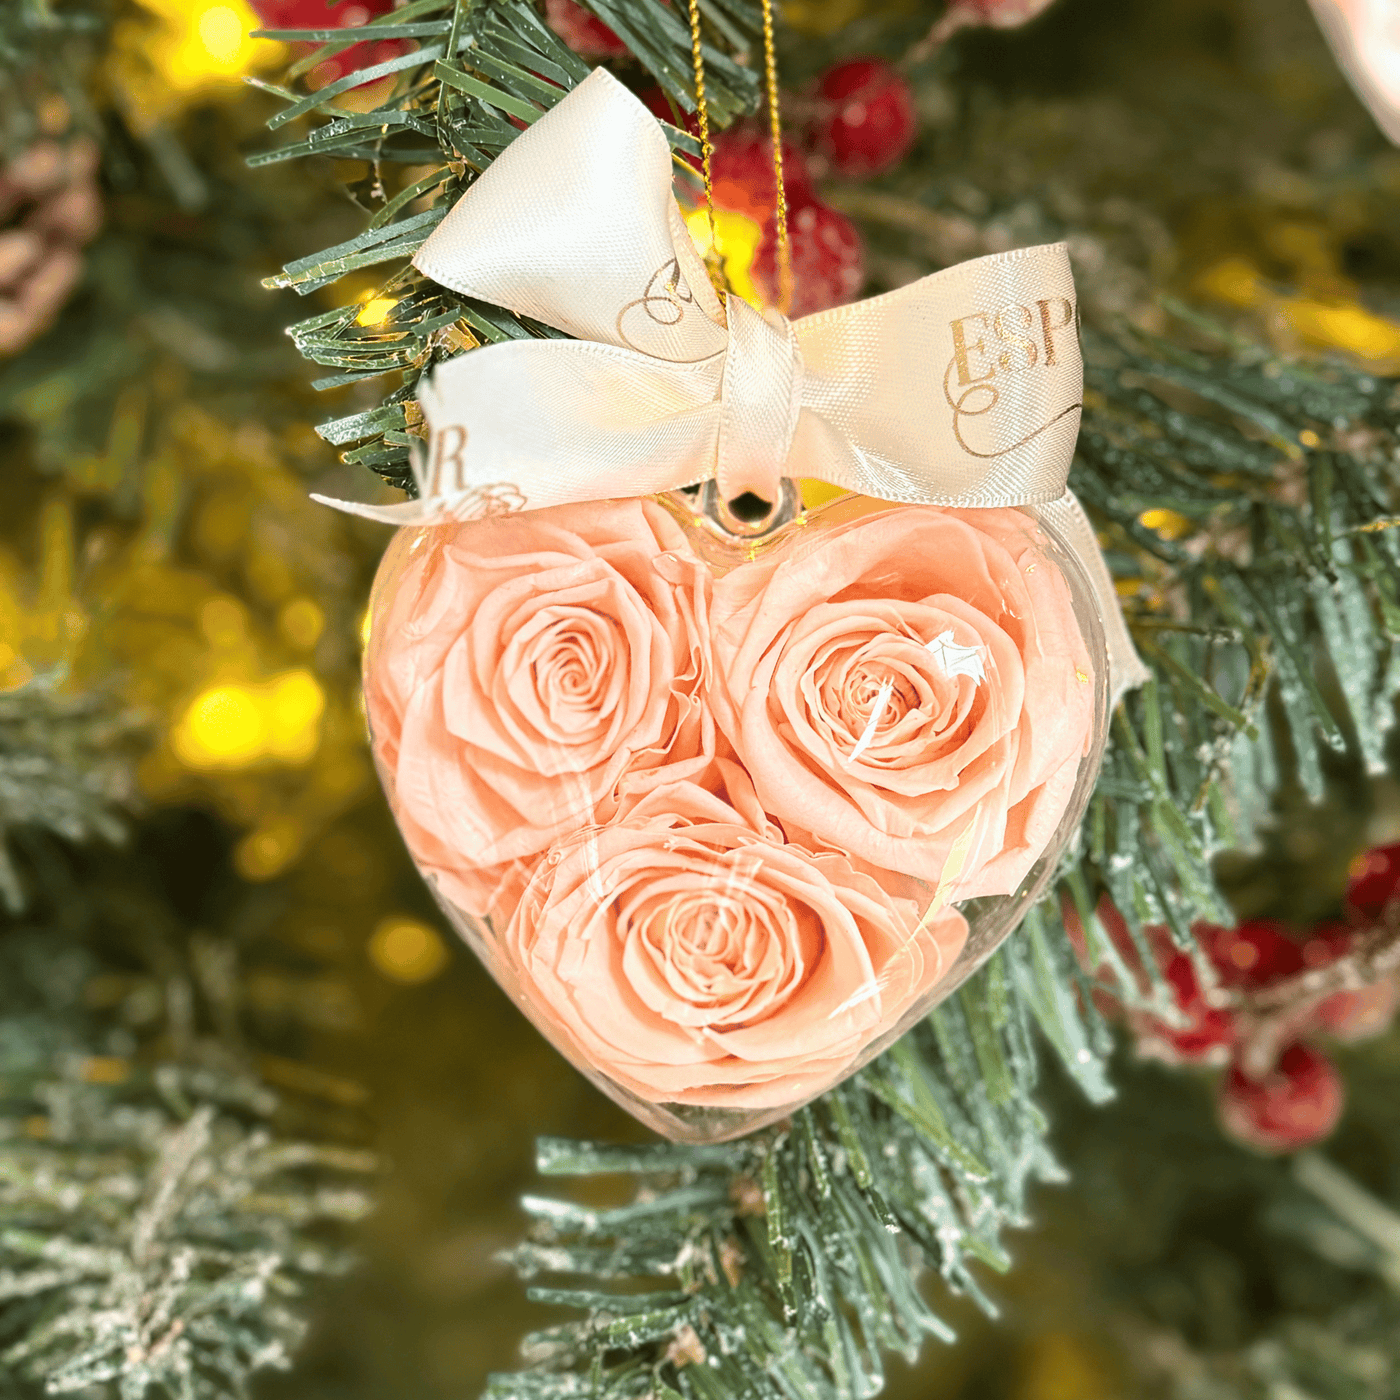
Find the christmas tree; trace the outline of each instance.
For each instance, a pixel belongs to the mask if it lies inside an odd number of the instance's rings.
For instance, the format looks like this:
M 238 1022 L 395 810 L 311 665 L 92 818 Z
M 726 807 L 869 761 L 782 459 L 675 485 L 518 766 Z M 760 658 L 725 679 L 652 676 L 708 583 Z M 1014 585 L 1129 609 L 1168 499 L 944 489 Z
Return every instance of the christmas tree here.
M 0 414 L 11 505 L 0 546 L 1 892 L 0 1376 L 14 1395 L 57 1393 L 686 1397 L 1004 1396 L 1391 1396 L 1400 1382 L 1395 995 L 1400 881 L 1394 735 L 1400 596 L 1396 493 L 1400 158 L 1350 88 L 1305 0 L 903 4 L 793 0 L 774 17 L 786 202 L 773 179 L 762 9 L 746 0 L 374 3 L 24 0 L 1 15 Z M 720 1145 L 663 1144 L 607 1103 L 539 1038 L 440 920 L 396 833 L 371 769 L 357 678 L 369 585 L 386 533 L 309 501 L 411 492 L 424 375 L 476 347 L 559 333 L 431 281 L 408 261 L 465 188 L 601 63 L 660 116 L 709 266 L 733 296 L 780 296 L 779 224 L 792 244 L 793 315 L 889 290 L 969 257 L 1066 239 L 1079 285 L 1087 389 L 1071 484 L 1091 516 L 1150 681 L 1120 702 L 1083 827 L 1051 886 L 987 965 L 877 1060 L 778 1125 Z M 710 140 L 715 224 L 705 228 L 697 170 Z

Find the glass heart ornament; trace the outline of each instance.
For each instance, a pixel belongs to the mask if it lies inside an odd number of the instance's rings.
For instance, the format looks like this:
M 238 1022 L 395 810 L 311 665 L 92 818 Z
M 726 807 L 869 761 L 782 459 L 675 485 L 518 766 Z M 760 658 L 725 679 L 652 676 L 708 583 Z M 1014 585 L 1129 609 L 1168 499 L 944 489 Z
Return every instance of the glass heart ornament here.
M 1043 888 L 1078 823 L 1098 768 L 1109 701 L 1143 677 L 1092 530 L 1066 486 L 1083 395 L 1074 285 L 1064 244 L 1016 250 L 964 263 L 879 297 L 797 320 L 715 293 L 675 204 L 668 143 L 656 121 L 613 77 L 598 69 L 518 137 L 443 215 L 413 262 L 445 291 L 493 303 L 565 334 L 487 345 L 438 364 L 418 388 L 426 438 L 414 462 L 416 501 L 340 507 L 403 527 L 387 549 L 373 599 L 364 692 L 375 760 L 408 847 L 447 915 L 520 1007 L 576 1066 L 643 1121 L 673 1138 L 729 1138 L 780 1118 L 851 1073 L 984 962 Z
M 1040 895 L 1079 824 L 1101 760 L 1110 681 L 1099 602 L 1072 545 L 1040 510 L 899 505 L 850 494 L 808 511 L 785 485 L 786 516 L 745 534 L 709 491 L 590 502 L 398 531 L 375 583 L 363 680 L 374 758 L 407 847 L 448 919 L 540 1032 L 601 1089 L 661 1134 L 690 1141 L 727 1139 L 781 1118 L 857 1070 L 981 966 Z

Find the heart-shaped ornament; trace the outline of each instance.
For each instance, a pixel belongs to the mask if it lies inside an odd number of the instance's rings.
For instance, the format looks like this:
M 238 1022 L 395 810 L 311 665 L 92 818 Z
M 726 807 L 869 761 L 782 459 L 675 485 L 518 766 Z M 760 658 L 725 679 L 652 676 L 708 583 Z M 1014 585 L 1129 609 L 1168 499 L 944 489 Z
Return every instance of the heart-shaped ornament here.
M 1083 812 L 1100 760 L 1108 701 L 1143 678 L 1091 528 L 1066 486 L 1083 392 L 1073 282 L 1064 245 L 1017 250 L 948 269 L 880 297 L 795 321 L 715 294 L 674 203 L 667 138 L 630 93 L 599 69 L 511 143 L 444 216 L 413 261 L 439 285 L 565 332 L 482 347 L 438 365 L 418 393 L 429 441 L 414 460 L 418 500 L 391 505 L 339 505 L 399 525 L 376 584 L 364 686 L 375 757 L 407 844 L 450 918 L 536 1025 L 584 1072 L 643 1121 L 674 1138 L 722 1140 L 778 1119 L 851 1073 L 984 962 L 1043 888 Z M 794 477 L 820 482 L 829 503 L 804 511 Z M 774 503 L 747 524 L 731 506 Z
M 662 1134 L 693 1141 L 729 1138 L 784 1116 L 852 1073 L 982 965 L 1043 889 L 1080 820 L 1102 756 L 1110 682 L 1100 605 L 1072 542 L 1037 508 L 954 509 L 845 496 L 753 535 L 693 493 L 604 500 L 399 531 L 375 581 L 364 689 L 375 760 L 408 848 L 449 919 L 537 1027 L 598 1086 Z

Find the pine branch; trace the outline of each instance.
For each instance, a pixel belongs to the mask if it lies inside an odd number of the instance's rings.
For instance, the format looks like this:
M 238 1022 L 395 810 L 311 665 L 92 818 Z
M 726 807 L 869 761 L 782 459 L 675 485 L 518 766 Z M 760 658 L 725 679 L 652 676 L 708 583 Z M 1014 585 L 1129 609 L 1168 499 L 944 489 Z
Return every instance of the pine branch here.
M 111 0 L 65 0 L 59 5 L 50 0 L 13 0 L 0 6 L 0 165 L 21 154 L 33 141 L 47 134 L 41 114 L 45 103 L 59 96 L 75 119 L 76 127 L 93 134 L 96 123 L 88 98 L 87 85 L 100 40 L 111 24 Z
M 553 1198 L 527 1198 L 533 1236 L 509 1256 L 526 1278 L 579 1276 L 582 1284 L 531 1289 L 536 1300 L 580 1309 L 588 1316 L 527 1338 L 528 1373 L 493 1378 L 490 1397 L 686 1395 L 701 1400 L 730 1395 L 871 1395 L 883 1386 L 885 1352 L 913 1358 L 925 1336 L 953 1337 L 915 1285 L 922 1267 L 936 1269 L 949 1289 L 984 1298 L 972 1267 L 979 1262 L 1000 1271 L 1009 1265 L 997 1235 L 1004 1224 L 1022 1222 L 1029 1183 L 1058 1176 L 1031 1100 L 1038 1071 L 1031 1030 L 1033 995 L 1052 996 L 1055 990 L 1022 945 L 1014 945 L 884 1058 L 774 1132 L 722 1147 L 651 1146 L 630 1148 L 541 1140 L 538 1167 L 549 1176 L 632 1173 L 642 1188 L 631 1205 L 601 1212 Z
M 1373 775 L 1384 771 L 1400 676 L 1394 596 L 1400 584 L 1400 538 L 1370 525 L 1392 509 L 1400 412 L 1393 386 L 1347 368 L 1291 363 L 1252 347 L 1227 349 L 1227 336 L 1193 315 L 1196 328 L 1214 335 L 1211 353 L 1190 352 L 1135 336 L 1089 339 L 1088 406 L 1071 485 L 1107 529 L 1107 542 L 1142 649 L 1158 678 L 1122 706 L 1085 830 L 1091 873 L 1137 932 L 1144 922 L 1167 924 L 1180 945 L 1190 949 L 1192 920 L 1229 918 L 1211 875 L 1211 859 L 1224 849 L 1253 846 L 1279 784 L 1295 780 L 1310 800 L 1320 800 L 1327 768 L 1344 762 Z M 1145 512 L 1170 510 L 1165 531 L 1143 524 Z
M 76 843 L 97 838 L 117 842 L 126 834 L 121 809 L 135 798 L 134 747 L 141 725 L 135 716 L 118 710 L 98 696 L 63 696 L 44 681 L 35 681 L 18 691 L 0 696 L 0 895 L 12 913 L 24 906 L 24 889 L 3 844 L 14 828 L 31 827 L 47 830 Z
M 294 1110 L 250 1071 L 235 1025 L 238 987 L 231 959 L 218 957 L 207 931 L 191 938 L 191 973 L 182 973 L 181 923 L 150 885 L 149 871 L 126 872 L 131 861 L 90 852 L 79 863 L 50 837 L 30 834 L 24 844 L 36 885 L 29 922 L 0 931 L 0 1351 L 0 1387 L 12 1392 L 207 1400 L 246 1395 L 253 1375 L 268 1367 L 286 1369 L 306 1327 L 302 1297 L 311 1286 L 349 1267 L 348 1231 L 372 1206 L 365 1179 L 376 1169 L 372 1155 L 353 1147 L 285 1134 Z M 149 955 L 155 976 L 132 971 L 132 946 Z M 221 1039 L 194 1033 L 201 1023 L 224 1028 Z
M 106 19 L 107 6 L 99 0 L 87 5 L 68 3 L 57 9 L 47 0 L 17 0 L 0 10 L 0 66 L 22 71 L 40 61 L 68 37 L 94 34 L 101 29 Z
M 1156 1063 L 1119 1066 L 1123 1097 L 1106 1112 L 1086 1111 L 1058 1094 L 1058 1136 L 1074 1180 L 1042 1213 L 1048 1218 L 1026 1267 L 1043 1286 L 1063 1280 L 1063 1251 L 1073 1250 L 1082 1295 L 1068 1303 L 1039 1296 L 1010 1326 L 1009 1349 L 1053 1328 L 1081 1334 L 1092 1346 L 1107 1345 L 1123 1372 L 1099 1393 L 1160 1396 L 1172 1400 L 1391 1400 L 1400 1381 L 1399 1215 L 1378 1189 L 1392 1196 L 1400 1137 L 1393 1107 L 1394 1039 L 1347 1052 L 1349 1091 L 1357 1097 L 1354 1128 L 1326 1148 L 1283 1159 L 1248 1152 L 1220 1134 L 1209 1101 L 1189 1079 Z
M 23 1137 L 6 1147 L 7 1169 L 0 1199 L 0 1363 L 18 1377 L 44 1382 L 48 1394 L 87 1392 L 110 1383 L 123 1395 L 143 1396 L 151 1386 L 171 1396 L 214 1397 L 246 1394 L 249 1376 L 267 1366 L 286 1369 L 306 1327 L 293 1303 L 311 1281 L 347 1267 L 345 1248 L 327 1243 L 326 1226 L 351 1224 L 368 1210 L 369 1200 L 359 1181 L 372 1165 L 364 1153 L 276 1140 L 241 1114 L 222 1112 L 208 1100 L 181 1112 L 179 1078 L 167 1073 L 158 1093 L 135 1096 L 61 1078 L 40 1078 L 19 1095 L 10 1079 L 5 1094 Z M 233 1083 L 213 1087 L 246 1098 L 246 1088 Z

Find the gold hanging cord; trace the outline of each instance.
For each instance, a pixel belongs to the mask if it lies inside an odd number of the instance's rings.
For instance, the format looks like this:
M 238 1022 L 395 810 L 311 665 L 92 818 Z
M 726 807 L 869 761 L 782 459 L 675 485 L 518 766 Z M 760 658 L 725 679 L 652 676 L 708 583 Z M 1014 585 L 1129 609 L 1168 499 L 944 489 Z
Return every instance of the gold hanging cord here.
M 765 81 L 772 149 L 776 202 L 775 213 L 779 285 L 778 308 L 785 315 L 791 306 L 793 283 L 783 166 L 781 123 L 772 5 L 772 0 L 762 0 Z M 711 166 L 713 149 L 710 139 L 699 6 L 698 0 L 688 0 L 695 92 L 702 160 L 702 170 L 711 248 L 718 249 L 716 230 Z

